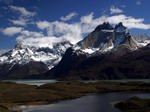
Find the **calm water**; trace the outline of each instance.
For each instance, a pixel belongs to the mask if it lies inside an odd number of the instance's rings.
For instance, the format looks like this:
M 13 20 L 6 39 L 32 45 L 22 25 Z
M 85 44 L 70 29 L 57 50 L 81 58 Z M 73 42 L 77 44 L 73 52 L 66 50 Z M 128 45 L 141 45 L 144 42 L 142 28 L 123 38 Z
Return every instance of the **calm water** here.
M 15 82 L 19 84 L 26 84 L 31 85 L 35 85 L 39 86 L 47 83 L 54 83 L 59 81 L 55 80 L 3 80 L 3 82 Z M 125 82 L 132 81 L 136 81 L 140 82 L 140 81 L 148 83 L 150 83 L 150 79 L 137 79 L 133 80 L 134 79 L 130 80 L 103 80 L 101 81 L 110 82 Z M 80 81 L 85 83 L 92 82 L 96 82 L 101 80 L 93 80 L 89 81 Z
M 137 82 L 141 82 L 150 83 L 150 79 L 124 79 L 120 80 L 96 80 L 84 81 L 80 81 L 85 83 L 92 82 L 102 81 L 105 82 L 134 82 L 132 81 Z
M 23 112 L 120 112 L 120 111 L 114 108 L 113 105 L 116 102 L 122 100 L 124 100 L 133 96 L 138 96 L 144 98 L 150 98 L 150 94 L 148 93 L 138 93 L 133 92 L 129 93 L 109 93 L 93 95 L 85 96 L 77 99 L 65 101 L 63 101 L 56 103 L 47 105 L 37 106 L 31 106 L 25 107 L 23 108 Z
M 31 85 L 35 85 L 39 86 L 47 83 L 54 83 L 59 81 L 53 80 L 3 80 L 3 82 L 15 82 L 19 84 L 26 84 Z

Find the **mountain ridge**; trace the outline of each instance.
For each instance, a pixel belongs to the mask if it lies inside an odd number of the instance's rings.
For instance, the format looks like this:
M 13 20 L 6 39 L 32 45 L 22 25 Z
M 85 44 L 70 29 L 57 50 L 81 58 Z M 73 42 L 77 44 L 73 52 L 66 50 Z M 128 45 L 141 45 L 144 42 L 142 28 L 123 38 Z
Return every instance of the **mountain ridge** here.
M 149 55 L 145 49 L 149 48 L 149 45 L 145 46 L 147 44 L 143 44 L 143 46 L 134 39 L 132 35 L 129 33 L 127 28 L 122 25 L 124 24 L 120 23 L 115 27 L 113 32 L 110 33 L 110 31 L 106 31 L 106 29 L 109 30 L 109 27 L 105 27 L 103 29 L 102 25 L 106 26 L 106 22 L 98 27 L 93 32 L 87 36 L 81 41 L 77 44 L 82 47 L 81 48 L 80 50 L 84 51 L 85 48 L 89 49 L 93 47 L 94 49 L 98 48 L 92 46 L 94 42 L 95 41 L 90 41 L 94 38 L 103 38 L 96 41 L 98 41 L 99 42 L 98 49 L 91 53 L 87 53 L 89 54 L 82 53 L 82 58 L 79 54 L 75 61 L 72 60 L 72 55 L 71 55 L 66 51 L 61 61 L 53 68 L 49 71 L 44 74 L 45 75 L 50 78 L 67 80 L 70 79 L 86 80 L 107 79 L 114 79 L 145 78 L 150 78 L 150 73 L 150 71 L 147 69 L 150 65 L 147 61 L 146 63 L 143 57 L 143 59 L 139 57 L 139 53 L 143 53 L 142 56 L 144 57 L 148 57 L 144 55 Z M 106 34 L 107 35 L 101 36 L 103 35 L 96 35 L 92 33 L 100 33 L 102 32 Z M 139 70 L 141 73 L 136 72 L 137 67 L 139 69 L 138 65 L 139 66 L 141 66 L 141 71 Z M 73 63 L 66 63 L 68 62 L 64 60 L 66 59 L 70 59 L 69 60 L 75 62 Z M 122 32 L 114 31 L 119 28 L 117 27 L 122 27 L 120 31 Z M 136 56 L 132 57 L 134 56 L 131 54 L 138 55 L 136 60 L 134 62 L 134 58 L 136 58 Z M 142 75 L 142 73 L 144 74 L 145 73 L 149 74 L 149 75 Z M 73 52 L 78 52 L 78 51 L 74 49 Z M 130 64 L 131 62 L 133 65 L 132 67 Z M 125 65 L 124 66 L 125 63 L 130 63 Z M 109 22 L 107 25 L 109 26 Z M 116 39 L 120 39 L 119 41 Z M 87 43 L 87 39 L 89 43 Z M 117 43 L 115 46 L 115 42 Z M 142 63 L 143 65 L 139 64 Z M 71 57 L 69 58 L 66 57 Z M 124 57 L 129 57 L 127 58 Z M 130 60 L 127 59 L 129 58 Z M 124 61 L 121 60 L 126 60 Z
M 150 41 L 143 39 L 148 37 L 138 37 L 134 38 L 130 33 L 127 27 L 124 26 L 121 22 L 114 27 L 112 27 L 108 22 L 97 26 L 93 31 L 82 40 L 77 43 L 78 44 L 72 45 L 70 42 L 66 41 L 54 44 L 53 45 L 53 46 L 42 47 L 36 46 L 30 46 L 21 44 L 17 44 L 14 49 L 13 49 L 6 53 L 1 56 L 0 57 L 0 78 L 17 78 L 17 75 L 20 78 L 53 78 L 57 77 L 55 75 L 59 77 L 62 73 L 64 77 L 64 73 L 67 74 L 71 71 L 74 71 L 76 69 L 85 68 L 85 63 L 86 64 L 88 64 L 86 66 L 92 66 L 98 62 L 106 60 L 112 60 L 108 58 L 105 57 L 109 57 L 114 59 L 119 58 L 129 53 L 137 50 L 147 45 Z M 32 70 L 35 72 L 30 72 L 29 68 L 32 68 L 31 66 L 36 66 L 32 63 L 35 63 L 39 66 L 33 67 L 33 68 L 38 70 Z M 17 68 L 17 67 L 14 66 L 18 66 L 18 68 L 22 70 L 18 73 Z M 22 71 L 26 71 L 28 70 L 29 71 L 25 73 L 24 75 Z M 19 76 L 19 73 L 21 73 L 22 77 Z M 27 70 L 24 70 L 24 66 Z M 64 70 L 60 69 L 64 67 Z M 13 73 L 10 71 L 14 71 Z M 38 67 L 40 66 L 41 68 Z M 40 75 L 35 75 L 38 74 Z

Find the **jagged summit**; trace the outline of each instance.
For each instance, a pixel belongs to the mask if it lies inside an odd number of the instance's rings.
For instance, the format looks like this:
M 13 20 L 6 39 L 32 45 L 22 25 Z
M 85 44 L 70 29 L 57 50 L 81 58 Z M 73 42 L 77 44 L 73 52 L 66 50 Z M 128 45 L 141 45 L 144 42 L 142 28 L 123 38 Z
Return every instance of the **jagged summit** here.
M 48 47 L 50 46 L 45 47 L 41 47 L 37 45 L 38 46 L 27 45 L 21 44 L 17 44 L 14 49 L 13 49 L 6 53 L 1 56 L 0 57 L 0 63 L 19 64 L 25 64 L 31 61 L 39 61 L 43 62 L 48 65 L 49 68 L 51 68 L 60 61 L 60 60 L 62 56 L 66 50 L 68 48 L 72 46 L 74 46 L 69 42 L 68 41 L 59 43 L 53 45 L 53 48 Z M 56 49 L 53 49 L 54 48 Z
M 115 28 L 112 27 L 108 22 L 104 22 L 103 24 L 97 26 L 93 32 L 92 32 L 82 40 L 76 44 L 77 47 L 88 53 L 92 53 L 96 51 L 96 50 L 100 50 L 101 52 L 110 50 L 117 46 L 122 44 L 126 44 L 130 46 L 132 48 L 136 48 L 139 44 L 134 38 L 131 34 L 129 34 L 127 27 L 124 26 L 121 22 L 115 26 Z M 28 44 L 27 45 L 23 43 L 21 44 L 17 44 L 14 49 L 13 49 L 6 53 L 1 56 L 0 57 L 0 63 L 7 63 L 12 64 L 10 63 L 17 64 L 15 63 L 21 64 L 25 64 L 31 61 L 39 61 L 43 62 L 48 65 L 49 68 L 51 68 L 57 64 L 61 59 L 67 48 L 74 46 L 69 42 L 67 41 L 63 41 L 65 42 L 61 42 L 53 44 L 53 46 L 48 46 L 52 44 L 51 43 L 47 44 L 47 46 L 42 47 L 37 44 L 36 45 Z M 148 44 L 148 40 L 147 42 L 140 44 L 140 45 L 144 45 L 144 46 Z
M 108 23 L 110 22 L 105 22 L 102 24 L 97 26 L 94 31 L 109 30 L 113 30 L 114 28 Z
M 74 79 L 79 80 L 96 80 L 101 79 L 99 80 L 105 79 L 109 80 L 110 79 L 127 79 L 150 78 L 150 72 L 149 68 L 150 64 L 150 49 L 149 45 L 150 41 L 147 40 L 147 43 L 141 43 L 139 44 L 134 38 L 125 26 L 124 27 L 122 23 L 120 23 L 114 27 L 113 31 L 110 31 L 113 29 L 103 26 L 109 26 L 109 25 L 105 23 L 101 25 L 100 25 L 91 33 L 87 36 L 81 41 L 77 44 L 79 46 L 77 50 L 73 48 L 68 48 L 63 57 L 59 63 L 53 68 L 49 71 L 44 74 L 46 76 L 50 78 L 66 80 Z M 142 44 L 144 45 L 142 46 L 138 46 Z
M 121 22 L 115 26 L 115 28 L 112 27 L 108 22 L 104 22 L 104 23 L 96 27 L 96 29 L 91 33 L 87 36 L 81 41 L 78 43 L 77 44 L 83 49 L 95 48 L 104 49 L 102 50 L 107 51 L 106 49 L 109 49 L 117 46 L 121 44 L 125 39 L 129 32 L 128 31 L 127 27 L 124 26 L 122 22 Z M 131 47 L 135 46 L 136 40 L 134 39 L 132 39 L 134 44 L 134 46 L 130 40 L 130 43 Z
M 124 26 L 122 22 L 121 22 L 115 26 L 115 32 L 118 33 L 127 33 L 128 31 L 127 27 Z
M 0 57 L 0 79 L 2 75 L 3 76 L 11 76 L 17 73 L 16 78 L 18 74 L 22 73 L 30 74 L 33 73 L 33 74 L 42 73 L 49 69 L 54 68 L 52 67 L 57 66 L 58 70 L 59 70 L 63 71 L 63 67 L 66 71 L 73 68 L 83 67 L 79 63 L 85 63 L 89 64 L 97 62 L 97 58 L 93 58 L 87 62 L 86 63 L 86 59 L 87 59 L 94 56 L 98 56 L 100 60 L 104 58 L 107 55 L 112 54 L 109 58 L 122 56 L 129 52 L 131 52 L 140 47 L 146 46 L 150 41 L 148 40 L 143 40 L 144 37 L 140 38 L 138 37 L 141 43 L 137 42 L 128 30 L 128 28 L 124 26 L 121 22 L 118 24 L 113 28 L 108 22 L 104 22 L 104 23 L 96 27 L 95 30 L 88 35 L 82 40 L 75 45 L 72 45 L 70 42 L 66 41 L 61 42 L 52 44 L 51 42 L 45 44 L 41 43 L 25 43 L 17 44 L 14 49 L 13 49 L 6 53 L 1 56 Z M 28 72 L 27 73 L 29 67 L 36 69 L 40 69 L 38 70 L 33 70 L 36 72 Z M 16 71 L 18 68 L 22 71 L 21 72 Z M 54 73 L 56 69 L 53 69 Z M 22 78 L 23 78 L 25 74 L 21 77 Z M 79 67 L 78 64 L 81 66 Z M 55 72 L 59 73 L 58 71 Z M 34 66 L 36 67 L 31 67 Z
M 84 49 L 91 48 L 98 48 L 104 44 L 110 36 L 111 38 L 113 33 L 114 28 L 108 23 L 105 23 L 104 21 L 104 23 L 96 27 L 94 31 L 84 38 L 84 39 L 77 43 L 77 45 L 82 46 L 80 47 Z

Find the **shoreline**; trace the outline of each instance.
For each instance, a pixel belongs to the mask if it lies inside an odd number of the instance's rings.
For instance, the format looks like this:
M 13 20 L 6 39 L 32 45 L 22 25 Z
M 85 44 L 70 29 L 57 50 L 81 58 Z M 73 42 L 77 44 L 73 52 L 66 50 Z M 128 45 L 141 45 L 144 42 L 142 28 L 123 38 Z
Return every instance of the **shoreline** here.
M 120 82 L 122 83 L 116 82 L 101 82 L 103 81 L 96 82 L 92 82 L 86 83 L 75 81 L 66 81 L 64 82 L 57 82 L 52 84 L 46 84 L 39 86 L 35 86 L 23 84 L 10 83 L 4 82 L 0 82 L 0 89 L 6 90 L 5 91 L 6 94 L 1 94 L 5 92 L 4 91 L 0 91 L 0 98 L 3 99 L 3 104 L 1 101 L 1 105 L 7 108 L 11 109 L 11 107 L 13 107 L 23 105 L 45 105 L 55 103 L 61 101 L 79 98 L 83 96 L 86 96 L 90 94 L 108 93 L 115 92 L 150 92 L 150 83 L 138 82 Z
M 129 112 L 149 112 L 150 108 L 150 98 L 141 98 L 136 96 L 132 96 L 134 97 L 131 97 L 125 100 L 117 102 L 114 104 L 114 107 L 122 111 Z

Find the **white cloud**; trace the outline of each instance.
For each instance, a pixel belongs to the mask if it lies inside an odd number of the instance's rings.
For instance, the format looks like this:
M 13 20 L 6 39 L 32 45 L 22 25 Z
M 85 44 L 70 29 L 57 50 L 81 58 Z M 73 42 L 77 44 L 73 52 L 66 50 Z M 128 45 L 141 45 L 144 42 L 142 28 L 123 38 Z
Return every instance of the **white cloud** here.
M 118 7 L 112 6 L 110 8 L 110 13 L 112 14 L 116 14 L 123 13 L 123 10 L 119 9 Z
M 26 38 L 31 37 L 36 38 L 43 37 L 44 36 L 42 32 L 37 32 L 25 30 L 20 33 L 26 37 Z
M 25 7 L 20 7 L 11 5 L 11 6 L 8 7 L 13 11 L 18 12 L 22 15 L 20 16 L 27 17 L 35 16 L 37 14 L 35 12 L 31 12 L 24 8 Z
M 81 32 L 81 29 L 79 24 L 78 23 L 70 24 L 63 22 L 57 21 L 51 22 L 43 21 L 43 22 L 41 21 L 39 22 L 37 22 L 37 27 L 41 29 L 46 29 L 47 31 L 47 36 L 55 36 L 56 38 L 60 38 L 64 37 L 63 38 L 65 37 L 66 40 L 70 40 L 74 43 L 78 41 L 80 39 L 81 35 L 80 36 Z M 73 39 L 74 37 L 74 41 Z
M 50 41 L 56 42 L 55 39 L 58 41 L 58 39 L 63 40 L 63 41 L 66 40 L 70 41 L 71 43 L 75 43 L 82 39 L 84 34 L 86 34 L 92 32 L 98 25 L 103 23 L 104 22 L 108 22 L 113 25 L 115 25 L 119 23 L 120 22 L 124 22 L 122 23 L 130 29 L 134 29 L 132 28 L 139 29 L 150 29 L 150 24 L 144 24 L 144 19 L 142 18 L 135 18 L 131 16 L 127 16 L 122 14 L 112 16 L 108 16 L 104 15 L 97 18 L 94 18 L 94 13 L 91 13 L 87 15 L 81 17 L 79 22 L 71 23 L 70 24 L 66 22 L 58 21 L 51 22 L 45 21 L 40 21 L 36 22 L 37 27 L 42 30 L 46 30 L 47 32 L 46 38 L 41 39 L 41 40 L 45 40 L 46 43 L 46 39 L 49 40 L 52 36 L 52 40 Z M 38 39 L 37 37 L 36 42 Z M 32 42 L 34 40 L 33 38 Z
M 20 18 L 17 20 L 13 20 L 9 19 L 9 21 L 15 25 L 18 25 L 23 26 L 27 25 L 27 24 L 29 20 L 30 19 L 25 18 L 27 19 L 20 17 L 22 18 Z
M 141 1 L 139 0 L 137 0 L 136 3 L 136 5 L 141 5 Z
M 63 15 L 60 19 L 63 21 L 67 21 L 71 19 L 75 16 L 78 15 L 76 12 L 72 12 L 70 13 L 66 16 L 64 17 Z
M 91 12 L 93 13 L 88 14 L 90 15 L 82 16 L 80 20 L 82 24 L 83 23 L 88 24 L 92 22 L 93 18 L 93 14 L 95 13 Z
M 146 24 L 142 23 L 144 22 L 144 19 L 142 18 L 137 18 L 137 19 L 131 16 L 121 15 L 117 15 L 115 16 L 107 17 L 106 21 L 110 22 L 112 24 L 118 24 L 119 21 L 123 23 L 124 25 L 130 29 L 144 29 L 145 30 L 150 29 L 150 24 Z
M 14 25 L 18 25 L 23 26 L 33 23 L 32 22 L 31 16 L 32 17 L 36 15 L 36 12 L 33 12 L 29 11 L 23 7 L 20 7 L 11 5 L 10 4 L 9 9 L 15 13 L 19 14 L 18 18 L 16 15 L 16 19 L 8 19 L 9 21 L 10 22 L 14 24 Z
M 56 43 L 64 41 L 69 41 L 74 44 L 79 41 L 83 38 L 85 34 L 92 32 L 98 25 L 103 23 L 104 22 L 108 22 L 113 25 L 117 24 L 120 22 L 124 22 L 122 23 L 130 29 L 136 28 L 134 29 L 150 29 L 150 24 L 144 24 L 144 19 L 142 18 L 135 18 L 131 16 L 127 16 L 123 14 L 116 15 L 110 16 L 105 15 L 95 18 L 94 17 L 94 13 L 90 13 L 90 14 L 83 16 L 80 19 L 80 21 L 74 23 L 70 23 L 59 21 L 55 21 L 51 22 L 47 21 L 40 21 L 36 22 L 37 27 L 42 30 L 41 31 L 41 32 L 29 31 L 24 29 L 20 27 L 9 27 L 5 29 L 2 30 L 2 31 L 5 35 L 12 36 L 15 34 L 18 34 L 17 41 L 25 44 L 32 45 L 38 45 L 42 47 L 47 46 L 48 46 L 52 47 L 54 43 Z M 46 31 L 47 33 L 45 36 L 42 32 L 43 31 Z
M 56 43 L 62 42 L 66 40 L 63 40 L 63 38 L 49 37 L 42 37 L 40 38 L 26 38 L 22 40 L 24 41 L 20 41 L 20 40 L 17 42 L 21 43 L 20 42 L 25 45 L 31 46 L 35 46 L 38 47 L 36 46 L 41 47 L 46 47 L 53 48 L 53 45 Z M 18 40 L 18 38 L 16 39 Z
M 1 31 L 4 35 L 11 36 L 12 36 L 21 32 L 23 29 L 22 27 L 8 27 L 6 28 L 1 30 Z
M 81 17 L 81 18 L 85 18 L 86 19 L 81 19 L 80 25 L 82 30 L 82 33 L 88 33 L 92 31 L 93 29 L 94 31 L 94 28 L 100 24 L 102 24 L 104 22 L 108 22 L 113 25 L 115 25 L 119 23 L 119 22 L 123 22 L 124 25 L 130 29 L 143 29 L 145 30 L 150 29 L 150 24 L 144 24 L 144 18 L 135 18 L 131 16 L 127 16 L 123 14 L 116 15 L 112 16 L 108 16 L 104 15 L 97 18 L 94 18 L 92 13 L 86 16 Z M 83 22 L 83 20 L 88 20 L 88 22 Z M 87 19 L 90 18 L 92 19 Z
M 94 30 L 97 25 L 98 27 L 98 25 L 103 23 L 106 19 L 106 16 L 101 16 L 97 18 L 94 18 L 93 13 L 91 13 L 88 15 L 82 16 L 80 20 L 80 24 L 81 28 L 82 31 L 80 32 L 84 33 L 88 33 Z
M 42 21 L 38 21 L 40 22 L 36 22 L 38 28 L 42 29 L 46 29 L 47 31 L 47 36 L 52 37 L 56 36 L 54 37 L 59 38 L 63 38 L 63 40 L 67 40 L 73 42 L 71 43 L 75 43 L 81 39 L 81 28 L 79 24 L 77 23 L 70 24 L 63 22 L 56 21 L 52 22 Z
M 40 21 L 36 22 L 37 27 L 40 29 L 45 29 L 49 27 L 49 22 L 47 21 Z
M 21 34 L 17 37 L 17 41 L 20 42 L 24 41 L 25 39 L 32 38 L 39 38 L 44 37 L 43 33 L 41 32 L 37 32 L 25 30 L 23 30 L 19 33 Z
M 22 31 L 18 37 L 15 39 L 17 39 L 17 43 L 22 43 L 22 44 L 30 46 L 47 47 L 53 48 L 53 44 L 61 42 L 66 41 L 66 38 L 68 37 L 65 37 L 67 36 L 58 38 L 54 36 L 44 36 L 42 32 L 37 32 L 25 30 L 23 31 Z

